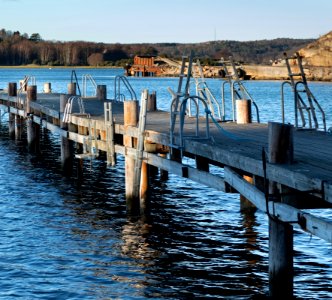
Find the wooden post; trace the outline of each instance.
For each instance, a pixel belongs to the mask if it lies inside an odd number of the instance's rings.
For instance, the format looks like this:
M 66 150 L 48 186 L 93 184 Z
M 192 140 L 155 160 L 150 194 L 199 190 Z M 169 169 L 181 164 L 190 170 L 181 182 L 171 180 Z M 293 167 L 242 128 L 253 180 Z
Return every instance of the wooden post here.
M 68 84 L 67 87 L 67 93 L 70 95 L 75 96 L 76 94 L 76 82 L 72 82 Z
M 197 169 L 207 172 L 209 172 L 209 163 L 207 159 L 201 156 L 197 155 L 196 156 L 196 165 Z
M 147 112 L 148 90 L 143 90 L 141 98 L 141 104 L 139 118 L 138 134 L 136 156 L 135 167 L 134 192 L 138 197 L 140 201 L 140 210 L 141 214 L 146 214 L 148 206 L 147 200 L 148 202 L 148 194 L 149 178 L 148 167 L 147 163 L 145 163 L 143 159 L 143 155 L 145 140 L 144 134 L 146 122 Z
M 114 135 L 115 135 L 114 129 L 113 108 L 112 102 L 104 102 L 104 113 L 105 123 L 106 133 L 106 137 L 103 137 L 106 139 L 107 147 L 107 164 L 111 164 L 109 165 L 114 166 L 116 165 L 116 159 L 117 161 L 115 150 L 115 139 Z
M 32 85 L 27 87 L 26 107 L 26 113 L 29 114 L 33 111 L 31 111 L 30 103 L 37 100 L 37 87 L 36 85 Z
M 161 181 L 165 181 L 168 180 L 168 171 L 161 169 L 160 170 L 160 179 Z M 159 156 L 164 158 L 167 159 L 167 154 L 165 153 L 160 153 Z
M 240 211 L 243 212 L 252 211 L 250 212 L 257 210 L 256 206 L 250 202 L 247 198 L 240 194 Z M 245 180 L 251 184 L 254 184 L 254 178 L 250 176 L 244 175 L 243 176 L 244 180 Z
M 239 99 L 237 100 L 236 101 L 236 114 L 237 124 L 247 124 L 252 122 L 251 107 L 251 101 L 246 99 Z
M 17 83 L 15 82 L 12 82 L 8 83 L 8 96 L 17 96 Z
M 72 162 L 71 145 L 70 141 L 67 137 L 61 136 L 61 166 L 63 171 L 65 175 L 70 175 L 72 170 Z M 60 97 L 60 113 L 63 113 L 65 109 L 68 100 L 70 96 L 71 95 L 65 94 L 61 94 Z M 60 128 L 67 130 L 68 130 L 68 124 L 61 121 L 60 122 Z
M 134 190 L 135 165 L 135 159 L 130 157 L 126 155 L 125 158 L 125 177 L 126 197 L 127 209 L 130 214 L 138 214 L 140 209 L 139 199 L 135 199 Z M 137 100 L 133 100 L 129 101 L 124 101 L 124 126 L 126 130 L 130 126 L 137 126 L 138 118 L 138 110 L 139 104 Z M 132 137 L 124 135 L 123 139 L 125 147 L 134 148 L 134 142 Z
M 15 139 L 17 140 L 21 140 L 22 138 L 23 126 L 24 122 L 22 117 L 18 115 L 15 115 Z
M 51 83 L 47 82 L 49 83 L 44 83 L 44 93 L 51 93 L 52 89 L 51 88 Z
M 31 115 L 30 114 L 27 118 L 27 134 L 28 150 L 29 152 L 36 153 L 39 151 L 40 131 L 40 125 L 33 122 L 33 116 Z
M 40 125 L 33 122 L 33 118 L 31 114 L 32 112 L 30 104 L 32 102 L 37 100 L 37 87 L 36 85 L 32 85 L 27 87 L 26 105 L 27 123 L 26 121 L 27 129 L 27 133 L 28 151 L 33 153 L 37 153 L 39 150 L 40 128 Z
M 292 125 L 273 122 L 268 122 L 268 133 L 269 155 L 268 159 L 270 163 L 285 164 L 292 164 L 294 160 L 294 156 L 293 151 L 294 153 L 293 142 L 293 127 Z
M 273 216 L 269 218 L 269 284 L 270 296 L 274 299 L 291 299 L 293 295 L 293 228 L 290 224 L 281 222 L 277 218 Z M 293 163 L 293 126 L 279 123 L 269 122 L 268 126 L 268 138 L 269 146 L 268 157 L 269 163 L 276 164 Z M 279 193 L 276 183 L 270 182 L 269 187 L 269 192 L 273 197 Z
M 154 92 L 151 93 L 153 94 L 149 94 L 147 106 L 147 111 L 149 112 L 156 111 L 157 109 L 156 94 L 155 90 Z
M 143 161 L 142 164 L 141 171 L 140 190 L 140 208 L 141 212 L 146 212 L 147 208 L 148 195 L 149 181 L 149 167 L 147 163 Z
M 97 99 L 103 101 L 105 101 L 107 98 L 107 92 L 106 85 L 97 85 Z
M 9 136 L 11 139 L 15 139 L 15 114 L 11 113 L 9 113 L 9 124 L 8 122 L 9 130 Z

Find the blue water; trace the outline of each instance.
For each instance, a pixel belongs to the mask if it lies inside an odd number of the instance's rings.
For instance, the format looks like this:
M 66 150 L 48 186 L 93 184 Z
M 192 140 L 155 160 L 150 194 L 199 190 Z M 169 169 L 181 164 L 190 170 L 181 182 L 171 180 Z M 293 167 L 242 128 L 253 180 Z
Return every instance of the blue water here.
M 42 131 L 41 156 L 28 154 L 25 142 L 12 141 L 8 138 L 7 115 L 2 117 L 0 133 L 0 299 L 226 299 L 247 299 L 268 293 L 268 247 L 267 216 L 261 212 L 247 213 L 240 212 L 239 196 L 235 194 L 225 194 L 172 175 L 165 181 L 161 181 L 158 174 L 152 179 L 151 213 L 141 218 L 135 219 L 127 217 L 124 194 L 124 162 L 120 156 L 116 169 L 107 167 L 102 160 L 85 161 L 83 181 L 75 173 L 70 177 L 63 177 L 60 170 L 60 160 L 59 137 L 46 131 Z M 295 295 L 300 299 L 332 299 L 331 245 L 315 237 L 296 231 L 294 239 L 295 261 Z M 6 88 L 8 82 L 21 80 L 24 75 L 35 75 L 39 92 L 44 82 L 51 82 L 53 91 L 64 92 L 70 79 L 70 69 L 0 69 L 0 88 Z M 262 121 L 280 120 L 280 82 L 261 82 L 249 81 L 247 87 L 260 107 Z M 177 78 L 130 78 L 131 82 L 138 95 L 142 89 L 157 91 L 158 107 L 168 109 L 170 98 L 166 88 L 177 89 Z M 332 114 L 330 100 L 332 93 L 332 83 L 309 83 L 313 91 L 327 112 L 328 123 L 331 127 Z M 122 74 L 122 70 L 77 69 L 78 78 L 87 73 L 94 75 L 98 84 L 108 84 L 108 96 L 113 94 L 112 76 Z M 209 80 L 208 83 L 216 96 L 220 98 L 220 80 Z M 323 216 L 331 218 L 332 214 L 328 210 Z M 290 97 L 287 104 L 290 112 L 292 107 Z M 287 117 L 292 120 L 291 111 Z

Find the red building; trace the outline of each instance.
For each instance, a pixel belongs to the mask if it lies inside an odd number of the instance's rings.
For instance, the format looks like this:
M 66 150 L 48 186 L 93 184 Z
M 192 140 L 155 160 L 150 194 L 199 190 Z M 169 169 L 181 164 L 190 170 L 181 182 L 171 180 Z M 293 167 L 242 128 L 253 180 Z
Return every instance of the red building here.
M 126 71 L 126 75 L 129 76 L 140 76 L 144 77 L 149 76 L 159 76 L 160 74 L 160 69 L 156 63 L 155 62 L 155 56 L 148 56 L 138 55 L 134 57 L 134 64 L 130 66 L 127 66 Z

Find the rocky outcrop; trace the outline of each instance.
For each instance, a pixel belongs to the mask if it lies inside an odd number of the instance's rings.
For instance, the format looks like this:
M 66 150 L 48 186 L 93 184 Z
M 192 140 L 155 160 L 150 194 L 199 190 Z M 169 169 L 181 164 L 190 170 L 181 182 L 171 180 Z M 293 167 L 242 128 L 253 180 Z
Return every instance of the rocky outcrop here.
M 332 81 L 332 31 L 314 42 L 309 44 L 298 52 L 302 57 L 302 61 L 305 73 L 308 80 L 323 81 Z M 288 73 L 285 61 L 280 59 L 271 65 L 244 65 L 236 67 L 241 70 L 242 77 L 246 79 L 257 80 L 288 80 Z M 160 66 L 161 70 L 161 76 L 178 76 L 179 74 L 181 62 L 172 61 L 172 65 L 165 61 L 164 64 Z M 224 73 L 221 66 L 202 66 L 204 77 L 211 78 L 223 77 Z M 290 63 L 292 63 L 292 67 L 296 67 L 296 59 Z M 280 57 L 284 54 L 280 53 Z M 289 53 L 291 56 L 293 53 Z
M 332 31 L 321 37 L 316 41 L 309 44 L 304 48 L 299 51 L 299 53 L 303 58 L 303 65 L 315 67 L 332 67 Z

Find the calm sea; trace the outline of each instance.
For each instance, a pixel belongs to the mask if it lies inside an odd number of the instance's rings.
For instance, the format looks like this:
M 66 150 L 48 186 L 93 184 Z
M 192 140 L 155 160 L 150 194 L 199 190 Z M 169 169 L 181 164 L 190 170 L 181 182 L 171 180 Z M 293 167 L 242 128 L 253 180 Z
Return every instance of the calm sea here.
M 0 131 L 0 299 L 224 299 L 249 299 L 268 294 L 268 239 L 266 215 L 258 211 L 254 213 L 241 213 L 238 195 L 221 193 L 176 176 L 171 175 L 167 181 L 161 181 L 158 174 L 152 179 L 151 214 L 138 219 L 127 218 L 124 194 L 124 161 L 120 156 L 116 168 L 107 167 L 102 160 L 84 161 L 85 170 L 82 182 L 75 172 L 70 178 L 61 176 L 59 137 L 48 132 L 42 131 L 41 156 L 28 154 L 25 143 L 8 139 L 8 117 L 2 111 Z M 295 296 L 300 299 L 332 299 L 332 246 L 326 242 L 297 230 L 294 237 L 295 263 Z M 38 91 L 42 91 L 44 82 L 51 82 L 53 92 L 65 92 L 71 76 L 71 69 L 0 69 L 0 88 L 6 88 L 8 82 L 17 82 L 26 75 L 34 76 L 38 86 Z M 262 121 L 280 121 L 280 82 L 265 81 L 261 82 L 250 81 L 245 84 L 259 106 Z M 157 92 L 158 108 L 168 110 L 170 97 L 166 87 L 177 88 L 177 78 L 129 78 L 138 96 L 144 88 Z M 91 74 L 98 84 L 107 84 L 109 99 L 114 94 L 114 75 L 122 75 L 123 70 L 89 69 L 76 69 L 80 81 L 83 74 Z M 311 89 L 327 113 L 328 127 L 332 126 L 332 83 L 310 83 Z M 208 84 L 215 96 L 220 100 L 221 80 L 208 80 Z M 293 121 L 292 98 L 286 100 L 287 120 Z M 325 217 L 332 218 L 332 213 L 328 212 L 323 213 Z M 86 92 L 92 93 L 89 85 Z M 228 100 L 227 111 L 231 107 Z

